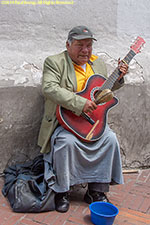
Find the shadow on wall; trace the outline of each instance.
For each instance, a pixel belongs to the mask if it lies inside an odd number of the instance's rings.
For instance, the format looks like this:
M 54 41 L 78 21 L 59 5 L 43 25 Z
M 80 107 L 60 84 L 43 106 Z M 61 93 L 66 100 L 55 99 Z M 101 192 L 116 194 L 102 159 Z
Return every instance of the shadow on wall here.
M 41 93 L 41 87 L 39 86 L 37 87 L 18 87 L 0 88 L 1 104 L 0 108 L 2 109 L 0 115 L 1 120 L 0 127 L 0 141 L 1 145 L 0 150 L 0 158 L 2 159 L 0 163 L 0 172 L 9 164 L 16 163 L 21 163 L 36 156 L 40 151 L 39 147 L 37 146 L 37 142 L 38 134 L 43 113 L 43 97 Z

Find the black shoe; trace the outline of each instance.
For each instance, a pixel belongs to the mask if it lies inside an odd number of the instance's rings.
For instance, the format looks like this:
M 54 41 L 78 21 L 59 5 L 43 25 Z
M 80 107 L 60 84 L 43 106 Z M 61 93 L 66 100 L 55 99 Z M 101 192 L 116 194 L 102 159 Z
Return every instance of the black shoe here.
M 90 203 L 98 201 L 105 202 L 109 202 L 108 198 L 107 197 L 103 192 L 91 191 L 87 190 L 87 191 L 84 197 L 84 201 L 89 204 L 92 204 Z
M 69 207 L 69 196 L 68 192 L 63 192 L 65 193 L 57 193 L 55 197 L 55 207 L 56 211 L 61 212 L 63 213 L 68 211 Z

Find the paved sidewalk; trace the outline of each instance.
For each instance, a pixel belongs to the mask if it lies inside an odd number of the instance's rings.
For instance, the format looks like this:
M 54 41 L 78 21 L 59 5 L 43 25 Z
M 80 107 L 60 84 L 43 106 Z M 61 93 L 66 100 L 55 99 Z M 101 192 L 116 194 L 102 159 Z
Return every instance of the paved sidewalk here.
M 111 186 L 111 188 L 108 196 L 111 202 L 119 208 L 119 214 L 115 220 L 114 225 L 143 225 L 150 224 L 150 168 L 145 170 L 139 170 L 139 173 L 132 173 L 124 174 L 125 184 L 123 185 Z M 6 198 L 0 193 L 0 225 L 88 225 L 92 224 L 90 220 L 90 214 L 89 209 L 87 204 L 83 202 L 83 196 L 86 190 L 79 186 L 74 188 L 73 192 L 71 194 L 71 203 L 69 211 L 66 213 L 59 213 L 55 211 L 51 212 L 41 213 L 35 214 L 31 213 L 29 214 L 19 213 L 13 213 Z M 1 177 L 0 182 L 0 189 L 3 185 L 3 180 Z

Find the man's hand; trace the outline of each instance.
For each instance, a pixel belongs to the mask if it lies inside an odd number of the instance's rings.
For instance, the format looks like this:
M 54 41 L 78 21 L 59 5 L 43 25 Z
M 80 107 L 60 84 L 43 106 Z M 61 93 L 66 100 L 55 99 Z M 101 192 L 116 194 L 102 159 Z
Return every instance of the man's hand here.
M 118 79 L 118 80 L 122 79 L 124 75 L 128 72 L 128 65 L 122 61 L 121 61 L 119 57 L 118 62 L 118 67 L 121 73 Z
M 92 113 L 97 107 L 96 103 L 87 99 L 87 100 L 84 106 L 83 111 L 85 113 Z

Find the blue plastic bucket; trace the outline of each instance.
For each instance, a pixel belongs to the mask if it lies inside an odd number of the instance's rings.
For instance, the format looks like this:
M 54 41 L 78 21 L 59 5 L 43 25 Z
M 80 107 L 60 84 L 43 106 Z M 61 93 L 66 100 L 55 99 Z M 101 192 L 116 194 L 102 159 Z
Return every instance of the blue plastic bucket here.
M 112 225 L 116 216 L 119 212 L 118 208 L 112 204 L 111 203 L 103 202 L 94 202 L 89 205 L 89 206 L 91 213 L 91 220 L 93 224 L 98 225 Z

